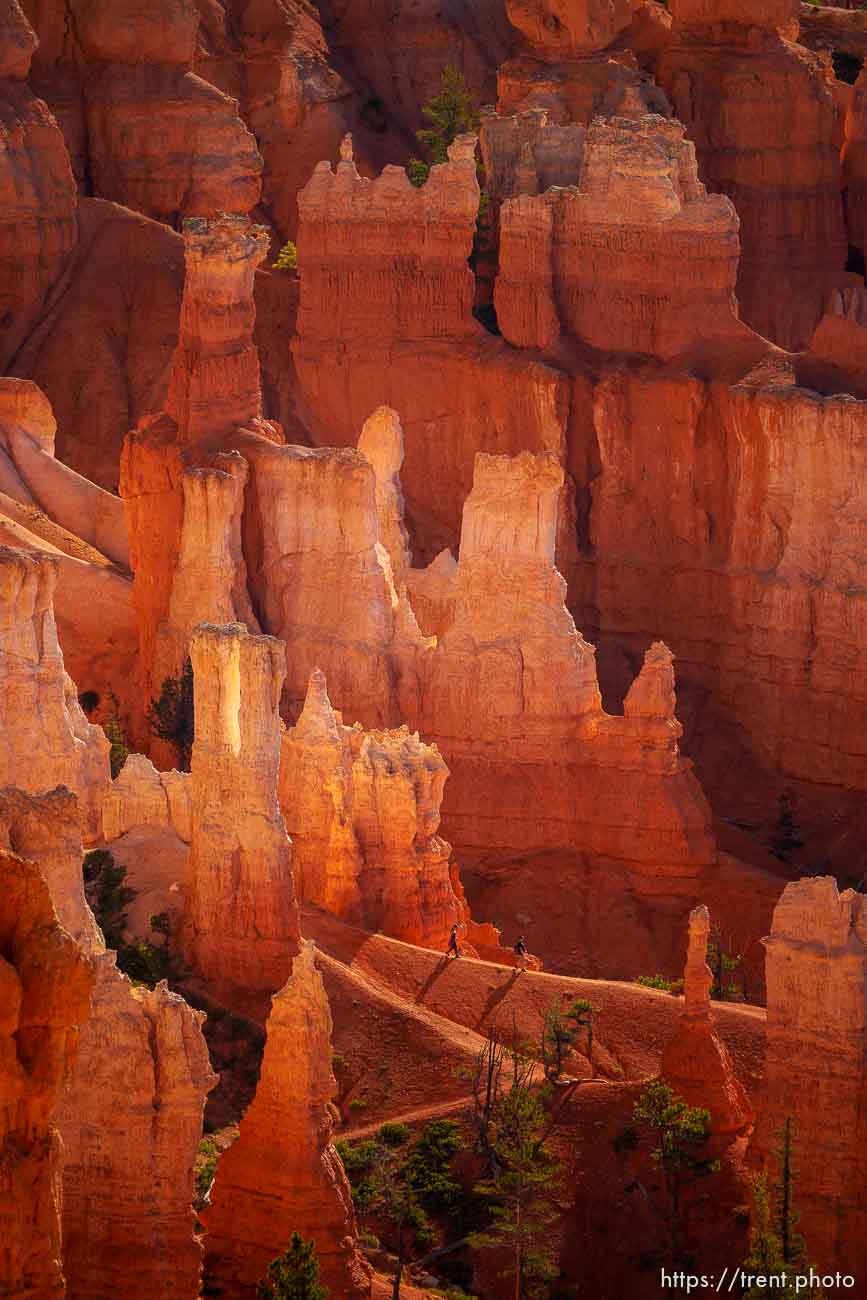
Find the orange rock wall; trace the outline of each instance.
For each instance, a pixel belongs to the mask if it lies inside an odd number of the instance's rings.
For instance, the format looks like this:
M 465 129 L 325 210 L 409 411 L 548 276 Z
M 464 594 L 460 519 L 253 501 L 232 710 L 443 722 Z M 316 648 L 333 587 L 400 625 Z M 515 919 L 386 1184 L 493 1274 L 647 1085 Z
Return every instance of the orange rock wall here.
M 25 81 L 37 40 L 17 0 L 7 0 L 0 36 L 0 122 L 4 143 L 0 167 L 0 338 L 0 369 L 5 371 L 45 309 L 65 269 L 77 239 L 77 194 L 61 132 L 43 102 L 35 97 Z
M 526 851 L 552 843 L 627 861 L 687 875 L 715 858 L 707 804 L 686 760 L 679 756 L 671 655 L 663 645 L 652 646 L 620 718 L 602 711 L 593 649 L 577 631 L 565 604 L 565 583 L 553 564 L 563 470 L 552 453 L 512 457 L 477 456 L 474 488 L 465 506 L 455 589 L 455 617 L 440 642 L 419 654 L 417 691 L 402 683 L 404 716 L 441 750 L 452 774 L 442 808 L 448 831 L 461 849 Z
M 0 545 L 0 761 L 0 785 L 14 785 L 35 793 L 63 783 L 78 794 L 83 836 L 90 841 L 100 834 L 102 800 L 110 779 L 108 758 L 109 744 L 100 727 L 89 724 L 78 702 L 75 685 L 65 671 L 53 613 L 53 597 L 59 562 L 47 553 L 22 551 Z
M 743 319 L 761 334 L 794 351 L 806 345 L 821 314 L 827 289 L 839 280 L 847 255 L 840 190 L 840 152 L 844 121 L 829 78 L 818 56 L 781 38 L 772 30 L 758 31 L 755 6 L 733 5 L 729 25 L 719 21 L 718 6 L 683 4 L 680 21 L 676 13 L 672 43 L 660 54 L 655 74 L 697 149 L 700 176 L 710 189 L 729 195 L 740 217 L 741 261 L 737 294 Z M 770 23 L 793 8 L 782 3 L 769 11 Z
M 453 160 L 434 168 L 423 189 L 413 189 L 401 168 L 388 168 L 375 180 L 362 179 L 349 156 L 340 162 L 335 173 L 322 163 L 299 196 L 300 221 L 298 242 L 301 289 L 297 331 L 292 346 L 298 381 L 299 411 L 317 444 L 354 446 L 363 422 L 383 403 L 399 413 L 405 436 L 406 458 L 402 479 L 416 558 L 427 561 L 459 535 L 461 505 L 470 488 L 475 450 L 510 453 L 526 448 L 562 450 L 569 393 L 562 376 L 550 367 L 522 358 L 483 330 L 472 317 L 473 281 L 467 265 L 480 196 L 469 140 L 453 148 Z
M 867 512 L 863 491 L 863 406 L 846 398 L 821 398 L 799 389 L 705 383 L 695 379 L 646 377 L 613 368 L 592 390 L 594 477 L 578 487 L 589 491 L 588 560 L 579 566 L 572 606 L 589 635 L 628 647 L 636 663 L 649 637 L 661 630 L 677 655 L 681 678 L 708 691 L 718 715 L 734 723 L 761 767 L 810 782 L 862 789 L 867 782 L 864 743 L 866 632 L 859 542 Z M 576 401 L 587 391 L 576 386 Z
M 95 976 L 89 1016 L 80 1033 L 75 1069 L 68 1072 L 56 1114 L 63 1145 L 63 1264 L 70 1300 L 116 1300 L 133 1276 L 145 1294 L 160 1300 L 195 1300 L 199 1293 L 202 1249 L 194 1233 L 193 1164 L 201 1135 L 204 1098 L 214 1083 L 200 1026 L 202 1017 L 162 983 L 154 990 L 135 988 L 118 971 L 83 896 L 82 851 L 75 797 L 63 788 L 38 797 L 7 789 L 0 798 L 0 833 L 4 847 L 38 861 L 59 920 L 90 960 Z
M 500 270 L 493 297 L 503 335 L 516 346 L 545 348 L 555 342 L 561 330 L 601 350 L 655 355 L 667 359 L 740 338 L 734 290 L 738 261 L 738 221 L 732 205 L 719 195 L 708 196 L 698 178 L 694 150 L 678 124 L 656 116 L 595 120 L 585 134 L 579 189 L 557 187 L 537 197 L 525 196 L 507 200 L 500 211 Z

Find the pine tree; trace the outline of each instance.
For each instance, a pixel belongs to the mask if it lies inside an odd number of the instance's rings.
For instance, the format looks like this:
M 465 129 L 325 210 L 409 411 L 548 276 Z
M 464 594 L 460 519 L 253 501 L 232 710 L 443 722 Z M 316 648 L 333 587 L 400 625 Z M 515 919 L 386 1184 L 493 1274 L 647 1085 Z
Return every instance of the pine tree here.
M 269 1265 L 265 1279 L 257 1285 L 257 1300 L 328 1300 L 329 1292 L 319 1284 L 319 1268 L 314 1241 L 305 1240 L 294 1231 L 289 1248 Z
M 684 1231 L 682 1197 L 683 1189 L 701 1177 L 717 1171 L 719 1164 L 704 1157 L 701 1152 L 708 1139 L 710 1114 L 707 1109 L 691 1107 L 661 1079 L 656 1079 L 647 1086 L 634 1108 L 634 1119 L 651 1131 L 656 1143 L 650 1154 L 652 1160 L 661 1168 L 666 1196 L 666 1218 L 668 1222 L 672 1257 L 676 1264 L 684 1255 Z
M 772 1219 L 771 1200 L 766 1175 L 760 1174 L 751 1179 L 753 1206 L 749 1253 L 742 1265 L 742 1273 L 748 1281 L 742 1300 L 756 1300 L 767 1295 L 771 1286 L 775 1295 L 786 1297 L 800 1296 L 812 1300 L 822 1300 L 823 1293 L 815 1288 L 796 1290 L 795 1273 L 808 1274 L 810 1269 L 801 1260 L 787 1261 L 782 1240 Z M 799 1266 L 795 1272 L 788 1266 L 792 1262 L 797 1262 Z M 779 1185 L 776 1189 L 777 1205 L 780 1191 Z M 769 1286 L 768 1279 L 776 1279 Z
M 514 1300 L 526 1300 L 544 1293 L 547 1284 L 556 1274 L 554 1256 L 549 1243 L 551 1230 L 556 1215 L 551 1203 L 552 1191 L 556 1188 L 558 1167 L 543 1145 L 548 1118 L 539 1095 L 519 1085 L 504 1096 L 498 1110 L 493 1148 L 497 1159 L 498 1172 L 488 1181 L 478 1184 L 475 1190 L 490 1203 L 491 1222 L 487 1230 L 470 1236 L 469 1243 L 478 1249 L 505 1248 L 511 1253 L 511 1265 L 502 1275 L 512 1280 Z
M 568 1006 L 562 1007 L 555 1002 L 544 1014 L 541 1044 L 541 1054 L 546 1076 L 551 1079 L 559 1078 L 562 1073 L 564 1059 L 579 1038 L 582 1030 L 586 1030 L 588 1058 L 592 1059 L 593 1007 L 590 1002 L 582 999 L 575 999 Z
M 181 770 L 189 771 L 194 737 L 194 699 L 192 662 L 187 657 L 180 678 L 164 678 L 159 698 L 151 701 L 147 709 L 147 721 L 154 735 L 172 744 L 176 750 Z
M 442 71 L 440 91 L 421 111 L 430 126 L 417 132 L 417 137 L 427 156 L 427 163 L 417 159 L 411 160 L 408 169 L 409 178 L 416 187 L 423 185 L 429 174 L 431 165 L 447 162 L 449 147 L 458 135 L 476 130 L 479 122 L 478 113 L 462 74 L 454 66 L 448 65 Z
M 780 1178 L 775 1190 L 775 1207 L 776 1229 L 781 1244 L 783 1261 L 788 1265 L 802 1263 L 805 1253 L 805 1241 L 797 1230 L 798 1215 L 794 1205 L 794 1189 L 797 1176 L 797 1171 L 794 1161 L 794 1127 L 792 1117 L 787 1115 L 779 1135 L 780 1143 L 775 1152 L 780 1167 Z

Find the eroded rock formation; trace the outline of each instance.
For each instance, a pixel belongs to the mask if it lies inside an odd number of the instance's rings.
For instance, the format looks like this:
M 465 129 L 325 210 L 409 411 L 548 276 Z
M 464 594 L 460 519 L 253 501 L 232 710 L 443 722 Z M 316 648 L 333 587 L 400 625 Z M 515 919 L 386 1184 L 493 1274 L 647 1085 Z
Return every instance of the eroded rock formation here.
M 425 744 L 405 727 L 391 731 L 366 731 L 359 725 L 345 727 L 330 705 L 324 674 L 313 671 L 301 717 L 283 736 L 280 775 L 280 803 L 293 844 L 293 867 L 299 900 L 316 904 L 348 921 L 416 944 L 444 945 L 451 925 L 461 917 L 461 907 L 452 890 L 449 865 L 450 847 L 438 834 L 439 810 L 448 771 L 436 748 Z
M 81 843 L 74 796 L 62 789 L 38 797 L 7 789 L 0 797 L 0 835 L 11 851 L 38 860 L 61 924 L 90 958 L 95 972 L 90 1014 L 81 1032 L 75 1069 L 66 1081 L 56 1118 L 63 1143 L 63 1259 L 68 1295 L 73 1300 L 115 1300 L 133 1275 L 145 1293 L 166 1300 L 193 1300 L 199 1293 L 202 1250 L 193 1230 L 193 1164 L 201 1134 L 204 1099 L 214 1082 L 200 1025 L 202 1017 L 162 983 L 154 990 L 133 986 L 117 969 L 83 896 Z
M 680 124 L 657 116 L 593 121 L 585 136 L 579 188 L 554 188 L 537 197 L 523 196 L 506 201 L 501 209 L 500 273 L 494 290 L 497 318 L 505 337 L 517 346 L 545 348 L 555 342 L 561 330 L 601 350 L 652 355 L 665 359 L 745 341 L 750 333 L 739 325 L 734 290 L 738 264 L 738 220 L 731 202 L 718 195 L 708 195 L 698 178 L 694 149 Z
M 240 456 L 228 454 L 228 442 L 241 426 L 277 437 L 276 429 L 262 422 L 258 358 L 253 340 L 254 314 L 252 277 L 267 248 L 266 232 L 241 218 L 221 217 L 211 222 L 191 219 L 184 226 L 187 271 L 178 344 L 174 355 L 165 411 L 140 425 L 126 439 L 121 469 L 121 492 L 126 508 L 134 582 L 134 598 L 139 637 L 139 683 L 144 703 L 158 695 L 164 677 L 180 674 L 191 633 L 198 622 L 243 620 L 257 627 L 246 593 L 245 567 L 241 552 L 240 519 L 248 468 Z M 134 721 L 134 740 L 144 750 L 148 739 L 141 717 Z
M 114 5 L 86 0 L 74 0 L 65 29 L 48 6 L 31 5 L 43 46 L 36 66 L 37 84 L 57 112 L 79 170 L 88 173 L 96 194 L 170 223 L 188 215 L 214 215 L 220 211 L 247 212 L 259 201 L 262 164 L 254 139 L 239 119 L 237 102 L 191 72 L 200 15 L 194 0 L 163 0 L 144 11 L 131 0 Z
M 83 835 L 91 840 L 100 834 L 101 803 L 110 778 L 108 760 L 109 744 L 101 728 L 88 723 L 77 698 L 76 690 L 64 667 L 53 612 L 53 598 L 59 562 L 47 553 L 21 551 L 0 545 L 0 719 L 0 785 L 14 785 L 35 793 L 64 783 L 78 795 Z
M 443 800 L 450 833 L 461 847 L 530 849 L 541 844 L 571 845 L 576 849 L 687 874 L 715 858 L 707 804 L 687 762 L 678 753 L 671 655 L 663 645 L 652 645 L 622 717 L 602 711 L 593 647 L 578 633 L 564 603 L 565 583 L 553 564 L 562 469 L 553 453 L 499 457 L 478 454 L 473 491 L 465 504 L 452 620 L 441 640 L 419 659 L 419 704 L 407 699 L 404 715 L 440 748 L 453 775 Z
M 405 434 L 406 459 L 402 475 L 409 523 L 417 556 L 427 561 L 458 537 L 461 504 L 470 488 L 474 451 L 563 450 L 568 392 L 563 376 L 549 367 L 520 357 L 482 329 L 473 318 L 473 278 L 465 261 L 471 252 L 479 199 L 472 137 L 462 137 L 452 146 L 450 161 L 434 167 L 424 187 L 414 189 L 402 168 L 390 167 L 372 181 L 361 177 L 351 157 L 342 158 L 335 170 L 321 162 L 299 197 L 298 254 L 301 286 L 297 329 L 292 346 L 298 377 L 299 410 L 317 443 L 355 446 L 361 425 L 383 403 L 398 411 Z M 337 688 L 335 676 L 329 671 L 329 686 Z
M 727 1049 L 715 1029 L 710 1002 L 713 975 L 706 961 L 710 929 L 710 916 L 706 907 L 700 905 L 690 913 L 687 957 L 684 975 L 684 1009 L 675 1034 L 667 1043 L 663 1052 L 661 1075 L 689 1105 L 705 1108 L 710 1112 L 709 1130 L 712 1137 L 730 1137 L 744 1130 L 752 1118 L 752 1112 L 744 1090 L 736 1075 Z
M 191 774 L 191 846 L 188 895 L 183 943 L 186 958 L 215 996 L 232 989 L 248 992 L 274 992 L 285 980 L 299 935 L 291 866 L 291 846 L 277 801 L 280 742 L 279 702 L 285 666 L 285 648 L 273 638 L 251 635 L 239 624 L 218 627 L 203 624 L 193 635 L 190 650 L 194 676 L 195 730 Z
M 14 851 L 5 835 L 0 854 L 0 1293 L 12 1300 L 62 1300 L 66 1293 L 62 1271 L 60 1205 L 61 1149 L 53 1118 L 64 1079 L 75 1063 L 79 1028 L 87 1017 L 93 976 L 92 963 L 58 922 L 46 882 L 37 864 Z
M 331 1067 L 331 1016 L 325 991 L 314 961 L 314 944 L 306 941 L 292 962 L 292 972 L 285 986 L 272 998 L 264 1057 L 255 1096 L 241 1123 L 239 1137 L 220 1159 L 209 1208 L 203 1214 L 208 1233 L 208 1273 L 238 1300 L 251 1300 L 271 1261 L 286 1250 L 294 1230 L 315 1241 L 324 1284 L 337 1296 L 358 1298 L 370 1295 L 370 1276 L 355 1243 L 355 1225 L 349 1184 L 331 1140 L 335 1117 L 330 1102 L 337 1089 Z
M 791 0 L 758 7 L 735 1 L 721 5 L 703 0 L 684 0 L 672 8 L 673 40 L 657 60 L 656 75 L 697 149 L 700 175 L 710 189 L 730 196 L 740 217 L 741 260 L 737 291 L 743 318 L 761 334 L 792 350 L 805 346 L 818 321 L 828 288 L 841 280 L 847 253 L 838 173 L 843 120 L 830 75 L 821 58 L 779 35 L 781 27 L 793 37 L 798 6 Z
M 0 196 L 2 200 L 0 238 L 0 369 L 5 370 L 45 309 L 77 241 L 77 194 L 61 132 L 44 103 L 35 97 L 26 82 L 37 40 L 17 0 L 7 0 L 0 24 L 0 123 L 4 143 L 0 159 Z
M 867 1075 L 865 1071 L 865 1042 L 867 1038 L 867 924 L 863 896 L 851 890 L 840 893 L 836 881 L 828 876 L 805 879 L 787 885 L 777 906 L 766 948 L 767 986 L 767 1048 L 765 1073 L 757 1107 L 758 1115 L 752 1151 L 775 1178 L 779 1172 L 778 1150 L 785 1119 L 792 1118 L 795 1159 L 799 1172 L 797 1194 L 801 1230 L 807 1242 L 810 1258 L 820 1266 L 838 1266 L 840 1261 L 860 1258 L 867 1219 L 864 1137 L 867 1124 Z

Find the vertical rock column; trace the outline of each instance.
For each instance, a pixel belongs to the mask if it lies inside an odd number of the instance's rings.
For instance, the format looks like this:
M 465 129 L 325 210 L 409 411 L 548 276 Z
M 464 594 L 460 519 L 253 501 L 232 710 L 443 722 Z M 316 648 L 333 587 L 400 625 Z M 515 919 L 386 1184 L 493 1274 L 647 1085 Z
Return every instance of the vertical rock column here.
M 244 218 L 224 216 L 211 220 L 196 217 L 183 222 L 186 273 L 178 344 L 174 355 L 165 410 L 127 435 L 121 460 L 120 493 L 124 500 L 130 544 L 135 613 L 138 631 L 141 715 L 133 720 L 134 742 L 145 751 L 151 743 L 144 720 L 144 707 L 159 691 L 163 678 L 181 670 L 191 627 L 188 615 L 214 623 L 242 619 L 255 626 L 245 595 L 246 579 L 238 533 L 247 470 L 240 458 L 223 455 L 227 441 L 241 427 L 262 428 L 259 359 L 253 339 L 255 317 L 252 279 L 268 248 L 267 232 Z
M 192 637 L 190 649 L 194 677 L 195 737 L 192 757 L 190 887 L 184 943 L 185 955 L 215 996 L 240 990 L 249 993 L 274 993 L 286 980 L 299 935 L 291 866 L 291 846 L 277 800 L 280 741 L 279 701 L 285 669 L 285 647 L 274 638 L 250 635 L 242 625 L 200 626 Z
M 704 905 L 695 908 L 690 914 L 687 958 L 684 974 L 684 1009 L 676 1032 L 664 1049 L 661 1074 L 677 1094 L 691 1105 L 707 1108 L 710 1112 L 710 1131 L 713 1136 L 733 1136 L 744 1129 L 753 1116 L 743 1088 L 736 1076 L 728 1051 L 714 1028 L 710 999 L 713 977 L 706 958 L 710 927 L 710 914 Z
M 52 1118 L 65 1074 L 74 1066 L 79 1028 L 87 1016 L 93 969 L 85 954 L 58 923 L 46 882 L 37 865 L 2 847 L 0 851 L 0 1294 L 7 1300 L 61 1300 L 66 1295 L 60 1257 L 61 1232 L 59 1186 L 62 1154 Z
M 817 877 L 787 884 L 774 913 L 770 937 L 766 941 L 767 1007 L 767 1055 L 752 1151 L 761 1163 L 776 1177 L 781 1130 L 787 1117 L 793 1120 L 795 1160 L 799 1173 L 796 1195 L 802 1231 L 812 1260 L 818 1268 L 838 1267 L 855 1273 L 867 1238 L 867 927 L 865 897 L 849 889 L 841 894 L 833 877 Z
M 314 944 L 306 941 L 295 958 L 290 979 L 272 1001 L 263 1061 L 255 1097 L 241 1123 L 239 1137 L 220 1159 L 210 1205 L 203 1216 L 208 1231 L 208 1275 L 234 1300 L 252 1300 L 270 1262 L 287 1248 L 294 1230 L 315 1242 L 324 1283 L 333 1297 L 348 1300 L 370 1295 L 370 1275 L 357 1250 L 351 1194 L 346 1176 L 331 1140 L 335 1120 L 330 1100 L 337 1089 L 331 1067 L 331 1014 L 322 981 L 314 962 Z

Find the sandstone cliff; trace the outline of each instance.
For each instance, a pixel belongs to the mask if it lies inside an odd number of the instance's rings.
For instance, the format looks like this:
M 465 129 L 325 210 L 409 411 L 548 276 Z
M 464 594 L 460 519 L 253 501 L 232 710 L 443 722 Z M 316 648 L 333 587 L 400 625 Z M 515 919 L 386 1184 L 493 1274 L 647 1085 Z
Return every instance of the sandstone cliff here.
M 701 0 L 684 0 L 672 8 L 673 40 L 657 60 L 656 75 L 696 147 L 701 176 L 710 189 L 729 195 L 739 213 L 742 254 L 737 293 L 743 318 L 761 334 L 790 349 L 804 347 L 818 321 L 828 287 L 840 281 L 847 254 L 838 170 L 844 119 L 822 59 L 779 35 L 797 15 L 798 6 L 788 0 L 759 8 L 736 1 L 722 5 Z
M 736 1076 L 728 1050 L 715 1029 L 710 1002 L 713 977 L 706 960 L 710 929 L 710 916 L 706 907 L 700 905 L 690 914 L 687 958 L 684 974 L 684 1009 L 675 1034 L 665 1045 L 660 1074 L 689 1105 L 705 1108 L 710 1111 L 709 1130 L 712 1137 L 732 1137 L 745 1129 L 753 1117 L 744 1089 Z
M 427 561 L 459 535 L 461 503 L 471 487 L 474 451 L 516 453 L 522 449 L 563 451 L 568 398 L 567 384 L 556 370 L 518 355 L 482 329 L 472 317 L 473 279 L 466 262 L 472 247 L 479 195 L 471 136 L 453 144 L 450 162 L 434 167 L 424 187 L 415 190 L 402 168 L 390 167 L 372 181 L 361 177 L 350 156 L 340 160 L 335 173 L 327 163 L 320 164 L 299 197 L 300 307 L 292 348 L 298 379 L 299 411 L 317 444 L 355 446 L 361 425 L 380 404 L 398 411 L 404 431 L 406 458 L 402 474 L 408 522 L 417 557 Z
M 224 991 L 274 992 L 286 978 L 299 935 L 291 866 L 291 846 L 277 801 L 280 737 L 279 701 L 285 662 L 285 648 L 273 638 L 249 635 L 238 623 L 220 627 L 202 625 L 193 636 L 190 649 L 194 678 L 196 724 L 190 785 L 191 843 L 186 921 L 182 939 L 185 958 L 205 981 L 210 993 L 218 998 Z
M 43 312 L 65 268 L 77 239 L 77 195 L 61 132 L 45 104 L 34 96 L 26 81 L 37 40 L 17 0 L 6 0 L 0 33 L 0 119 L 4 142 L 0 165 L 0 281 L 3 285 L 0 330 L 0 369 L 5 370 Z
M 86 1019 L 93 976 L 92 963 L 58 922 L 46 882 L 37 865 L 13 850 L 6 842 L 0 852 L 0 1293 L 12 1300 L 61 1300 L 67 1294 L 62 1270 L 60 1206 L 61 1146 L 52 1121 L 64 1078 L 75 1064 L 79 1028 Z
M 241 552 L 240 519 L 248 468 L 240 456 L 221 455 L 221 448 L 239 427 L 250 427 L 276 437 L 276 430 L 262 422 L 258 358 L 253 340 L 254 314 L 252 278 L 268 244 L 264 231 L 245 220 L 223 216 L 211 222 L 190 219 L 183 227 L 187 270 L 177 348 L 174 354 L 165 411 L 146 421 L 126 438 L 121 468 L 121 494 L 125 504 L 134 577 L 134 600 L 139 637 L 139 717 L 133 720 L 133 739 L 142 750 L 150 743 L 140 714 L 147 702 L 158 694 L 164 677 L 180 675 L 191 633 L 198 622 L 240 619 L 257 627 L 246 593 L 246 573 Z
M 867 1215 L 864 1144 L 867 1106 L 865 991 L 867 978 L 867 921 L 861 895 L 849 890 L 841 894 L 832 877 L 816 877 L 788 884 L 775 910 L 770 936 L 766 941 L 768 1006 L 766 1068 L 757 1107 L 758 1116 L 752 1149 L 756 1159 L 776 1177 L 780 1131 L 787 1117 L 792 1119 L 798 1179 L 797 1194 L 800 1223 L 811 1259 L 822 1268 L 861 1258 Z
M 294 1230 L 315 1241 L 324 1283 L 335 1296 L 350 1298 L 370 1295 L 370 1276 L 355 1243 L 355 1224 L 349 1184 L 331 1140 L 335 1120 L 330 1102 L 336 1088 L 331 1066 L 331 1015 L 323 984 L 315 965 L 313 942 L 306 942 L 295 957 L 287 984 L 272 998 L 264 1057 L 255 1097 L 241 1122 L 239 1137 L 220 1159 L 209 1205 L 203 1215 L 208 1234 L 208 1274 L 238 1300 L 251 1300 L 270 1262 L 286 1249 Z
M 505 337 L 516 346 L 545 348 L 555 342 L 561 330 L 601 350 L 652 355 L 665 360 L 748 341 L 749 332 L 739 325 L 734 291 L 738 265 L 738 221 L 732 203 L 718 195 L 708 196 L 698 177 L 694 148 L 679 124 L 654 115 L 635 118 L 594 119 L 585 136 L 578 189 L 557 187 L 537 197 L 525 196 L 506 200 L 500 212 L 500 270 L 494 296 L 498 321 Z
M 58 635 L 66 666 L 81 691 L 95 692 L 107 705 L 112 691 L 123 705 L 131 677 L 135 640 L 130 581 L 124 569 L 129 557 L 121 501 L 78 475 L 54 456 L 56 424 L 50 402 L 33 382 L 6 377 L 0 380 L 0 542 L 55 556 L 58 570 L 53 602 Z
M 442 639 L 418 658 L 418 699 L 404 695 L 404 715 L 440 748 L 452 774 L 443 802 L 447 828 L 460 847 L 526 850 L 545 844 L 571 845 L 577 849 L 687 875 L 715 858 L 708 807 L 688 763 L 678 753 L 671 654 L 662 645 L 651 646 L 622 718 L 602 711 L 593 647 L 579 634 L 565 604 L 565 583 L 553 564 L 562 469 L 553 453 L 512 457 L 477 456 L 474 488 L 465 505 L 455 588 L 454 618 Z
M 165 0 L 144 10 L 132 0 L 112 4 L 73 0 L 65 25 L 52 7 L 27 0 L 42 45 L 35 66 L 35 84 L 56 111 L 80 175 L 88 174 L 96 194 L 172 224 L 185 215 L 213 215 L 220 211 L 247 212 L 259 201 L 262 163 L 254 139 L 239 119 L 237 102 L 191 72 L 200 15 L 194 0 Z

